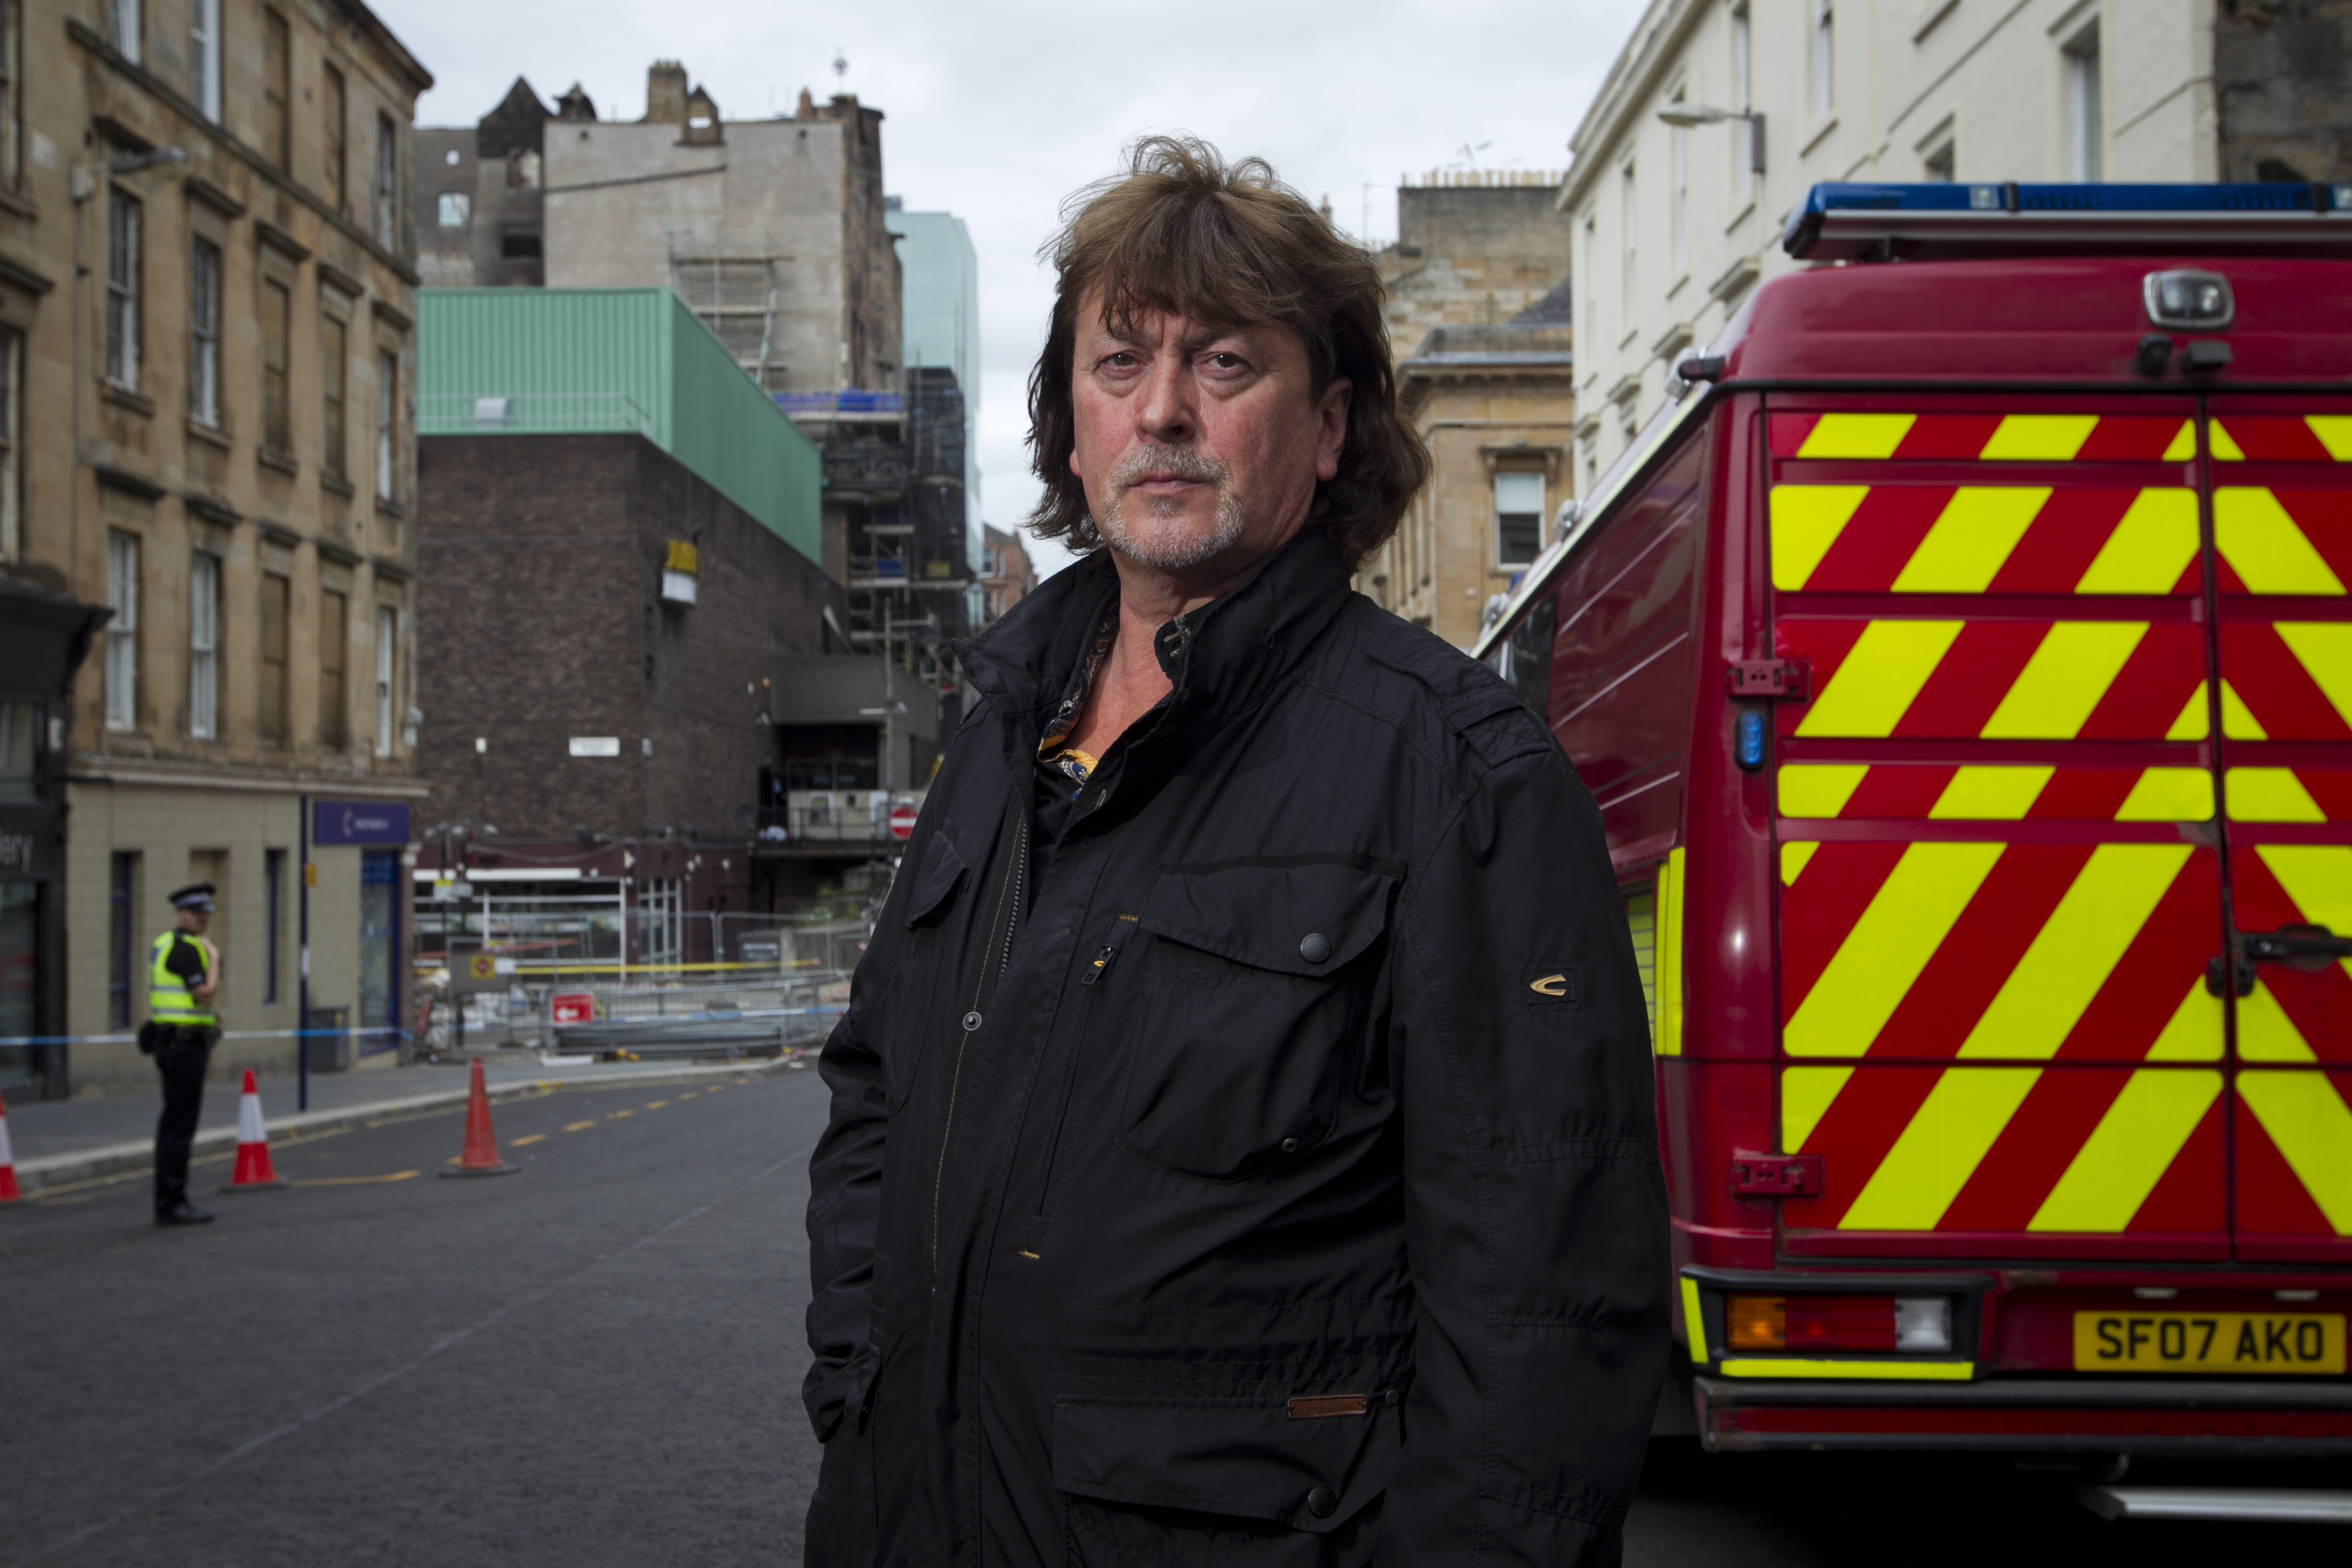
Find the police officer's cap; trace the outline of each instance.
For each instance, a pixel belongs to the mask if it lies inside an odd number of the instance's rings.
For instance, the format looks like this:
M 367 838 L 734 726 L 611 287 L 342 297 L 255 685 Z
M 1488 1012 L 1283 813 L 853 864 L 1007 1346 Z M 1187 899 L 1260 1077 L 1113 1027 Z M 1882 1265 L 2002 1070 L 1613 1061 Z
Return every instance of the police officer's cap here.
M 201 882 L 174 891 L 169 895 L 169 902 L 176 909 L 191 910 L 209 913 L 215 907 L 215 886 L 210 882 Z

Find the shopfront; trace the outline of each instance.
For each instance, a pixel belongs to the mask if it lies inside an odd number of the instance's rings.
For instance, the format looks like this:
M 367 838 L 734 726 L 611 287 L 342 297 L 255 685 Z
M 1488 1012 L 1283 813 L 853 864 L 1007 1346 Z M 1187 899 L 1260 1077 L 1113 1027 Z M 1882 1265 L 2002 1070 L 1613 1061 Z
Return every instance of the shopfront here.
M 67 817 L 64 780 L 70 679 L 108 612 L 31 589 L 0 577 L 0 1095 L 19 1100 L 63 1096 L 67 1088 L 64 988 L 64 841 Z

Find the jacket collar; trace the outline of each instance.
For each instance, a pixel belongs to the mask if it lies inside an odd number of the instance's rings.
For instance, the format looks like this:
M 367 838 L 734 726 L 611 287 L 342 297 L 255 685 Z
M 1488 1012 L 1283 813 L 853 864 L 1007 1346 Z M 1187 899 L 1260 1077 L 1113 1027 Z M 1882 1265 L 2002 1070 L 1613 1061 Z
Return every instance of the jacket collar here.
M 1184 734 L 1208 733 L 1256 705 L 1286 677 L 1339 613 L 1348 595 L 1349 574 L 1322 528 L 1310 526 L 1268 557 L 1241 586 L 1160 628 L 1154 649 L 1176 689 L 1168 721 Z M 1033 752 L 1047 712 L 1056 703 L 1118 592 L 1117 571 L 1108 550 L 1102 548 L 1051 578 L 959 650 L 971 682 L 999 709 Z

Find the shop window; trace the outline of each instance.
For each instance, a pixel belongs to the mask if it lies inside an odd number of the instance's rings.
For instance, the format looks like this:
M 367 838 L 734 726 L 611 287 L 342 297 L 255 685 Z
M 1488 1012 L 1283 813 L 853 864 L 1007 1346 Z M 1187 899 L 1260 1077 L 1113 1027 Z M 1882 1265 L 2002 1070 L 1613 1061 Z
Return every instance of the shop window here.
M 37 797 L 38 726 L 41 713 L 38 705 L 26 700 L 0 700 L 0 802 L 30 802 Z
M 283 944 L 286 850 L 275 847 L 265 851 L 264 871 L 265 915 L 265 951 L 263 956 L 263 1005 L 275 1005 L 280 998 L 280 967 Z
M 108 1027 L 117 1031 L 131 1027 L 135 985 L 141 979 L 139 961 L 142 956 L 137 939 L 135 901 L 141 857 L 137 851 L 116 851 L 110 858 L 109 913 Z

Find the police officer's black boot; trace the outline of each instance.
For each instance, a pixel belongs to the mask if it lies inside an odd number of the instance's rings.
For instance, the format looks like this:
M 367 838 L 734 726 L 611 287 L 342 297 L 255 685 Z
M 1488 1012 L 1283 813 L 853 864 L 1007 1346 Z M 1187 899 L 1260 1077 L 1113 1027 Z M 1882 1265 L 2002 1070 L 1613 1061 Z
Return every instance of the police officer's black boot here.
M 212 1223 L 215 1217 L 210 1212 L 199 1209 L 184 1199 L 169 1209 L 158 1209 L 154 1222 L 158 1226 L 194 1226 Z

